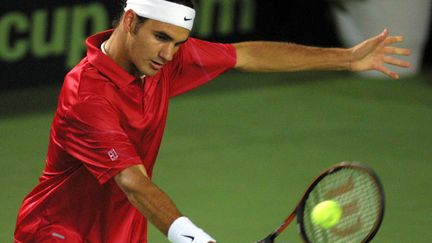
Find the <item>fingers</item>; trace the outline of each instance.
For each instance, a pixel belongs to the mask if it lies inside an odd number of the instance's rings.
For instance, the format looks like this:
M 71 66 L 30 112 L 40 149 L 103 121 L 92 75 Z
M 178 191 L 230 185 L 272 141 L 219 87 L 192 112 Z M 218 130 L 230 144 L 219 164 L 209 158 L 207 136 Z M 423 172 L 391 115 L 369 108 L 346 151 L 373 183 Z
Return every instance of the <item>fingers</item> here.
M 389 56 L 384 56 L 382 60 L 384 63 L 393 65 L 405 68 L 409 67 L 411 65 L 410 62 L 402 60 Z M 377 65 L 379 66 L 375 66 L 375 69 L 385 74 L 394 79 L 399 79 L 399 74 L 394 71 L 391 70 L 383 65 Z
M 388 54 L 392 54 L 399 55 L 408 56 L 412 53 L 411 52 L 410 50 L 405 48 L 391 47 L 385 47 L 385 53 Z M 405 39 L 401 36 L 390 36 L 392 37 L 387 37 L 385 41 L 384 42 L 386 46 L 391 45 L 397 43 L 403 42 L 404 40 Z
M 385 54 L 396 55 L 408 56 L 412 53 L 411 52 L 410 50 L 405 48 L 390 47 L 386 47 L 384 48 L 384 52 Z
M 391 64 L 397 66 L 406 68 L 411 66 L 410 62 L 398 59 L 393 57 L 388 56 L 384 56 L 386 57 L 383 57 L 383 61 L 388 64 Z
M 387 75 L 391 78 L 395 79 L 399 79 L 399 75 L 396 72 L 392 71 L 384 66 L 380 66 L 376 67 L 376 69 L 377 70 Z
M 396 43 L 400 43 L 404 41 L 404 37 L 402 36 L 391 36 L 386 38 L 384 43 L 387 45 L 390 45 Z

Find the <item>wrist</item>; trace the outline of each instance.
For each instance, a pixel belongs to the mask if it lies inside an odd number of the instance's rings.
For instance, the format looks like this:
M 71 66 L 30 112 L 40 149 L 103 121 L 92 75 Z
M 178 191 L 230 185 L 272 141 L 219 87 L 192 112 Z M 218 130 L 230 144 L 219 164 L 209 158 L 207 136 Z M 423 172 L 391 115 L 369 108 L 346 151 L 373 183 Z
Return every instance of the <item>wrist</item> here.
M 343 49 L 345 50 L 343 56 L 344 54 L 344 65 L 343 70 L 349 71 L 353 71 L 352 67 L 353 57 L 353 52 L 352 48 L 348 48 L 350 49 Z
M 175 243 L 200 243 L 217 242 L 215 240 L 201 229 L 196 226 L 191 220 L 184 216 L 183 216 L 176 219 L 171 225 L 168 231 L 168 238 L 170 242 Z

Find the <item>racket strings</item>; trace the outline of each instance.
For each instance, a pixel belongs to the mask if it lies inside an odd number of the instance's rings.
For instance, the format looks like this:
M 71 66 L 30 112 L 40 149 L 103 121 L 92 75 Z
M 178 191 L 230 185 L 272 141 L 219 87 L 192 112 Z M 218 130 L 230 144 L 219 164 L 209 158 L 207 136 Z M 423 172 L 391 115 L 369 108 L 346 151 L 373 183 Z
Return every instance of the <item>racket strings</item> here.
M 307 237 L 312 242 L 362 242 L 374 228 L 376 223 L 380 217 L 380 192 L 373 177 L 363 171 L 347 168 L 332 173 L 324 177 L 314 188 L 310 193 L 305 205 L 303 216 L 304 229 Z M 312 223 L 310 217 L 311 212 L 315 205 L 325 200 L 334 200 L 338 202 L 343 209 L 342 216 L 338 224 L 328 230 Z

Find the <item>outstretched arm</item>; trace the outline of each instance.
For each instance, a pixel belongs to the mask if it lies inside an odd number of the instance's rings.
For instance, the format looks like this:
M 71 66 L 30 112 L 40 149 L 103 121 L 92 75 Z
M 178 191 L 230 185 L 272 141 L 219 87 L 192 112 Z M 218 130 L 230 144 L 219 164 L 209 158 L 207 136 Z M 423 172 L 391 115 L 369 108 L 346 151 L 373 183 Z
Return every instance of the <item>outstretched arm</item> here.
M 388 55 L 410 55 L 410 50 L 396 47 L 390 45 L 404 40 L 401 36 L 388 37 L 388 30 L 384 30 L 382 33 L 363 42 L 349 49 L 343 48 L 325 48 L 313 47 L 289 43 L 260 41 L 242 42 L 234 44 L 237 52 L 237 61 L 236 68 L 243 71 L 266 72 L 284 72 L 314 70 L 341 70 L 358 71 L 375 70 L 383 72 L 393 78 L 399 78 L 398 74 L 390 70 L 382 65 L 385 63 L 403 67 L 409 67 L 409 63 Z

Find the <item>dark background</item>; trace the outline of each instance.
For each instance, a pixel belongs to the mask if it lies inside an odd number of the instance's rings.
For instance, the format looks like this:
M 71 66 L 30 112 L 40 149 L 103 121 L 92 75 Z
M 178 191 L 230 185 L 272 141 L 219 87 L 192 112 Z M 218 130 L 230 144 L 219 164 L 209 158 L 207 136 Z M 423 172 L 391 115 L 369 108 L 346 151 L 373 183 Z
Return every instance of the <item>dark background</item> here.
M 232 34 L 223 36 L 217 34 L 216 31 L 210 35 L 202 38 L 213 41 L 232 42 L 247 40 L 276 40 L 287 41 L 310 45 L 330 47 L 340 47 L 341 43 L 337 35 L 333 19 L 329 11 L 328 2 L 324 1 L 256 1 L 256 17 L 255 30 L 250 33 L 239 33 L 235 31 Z M 29 54 L 24 60 L 17 62 L 10 63 L 0 60 L 1 69 L 0 78 L 0 91 L 24 87 L 43 85 L 62 82 L 63 77 L 69 68 L 64 65 L 65 56 L 53 56 L 48 58 L 38 59 Z M 51 1 L 26 1 L 25 7 L 21 1 L 11 2 L 1 6 L 1 11 L 2 15 L 8 12 L 20 10 L 19 11 L 29 14 L 36 9 L 53 9 L 59 6 L 73 6 L 80 3 L 87 3 L 89 2 L 76 0 L 72 1 Z M 114 0 L 110 1 L 102 1 L 107 7 L 111 19 L 115 19 L 119 12 L 121 12 L 121 0 Z M 423 69 L 429 69 L 432 65 L 432 43 L 430 31 L 429 32 L 429 38 L 423 61 Z M 12 34 L 10 38 L 17 38 L 21 36 Z M 216 7 L 215 12 L 220 11 Z M 89 30 L 88 35 L 93 34 Z M 241 6 L 237 6 L 238 11 Z

